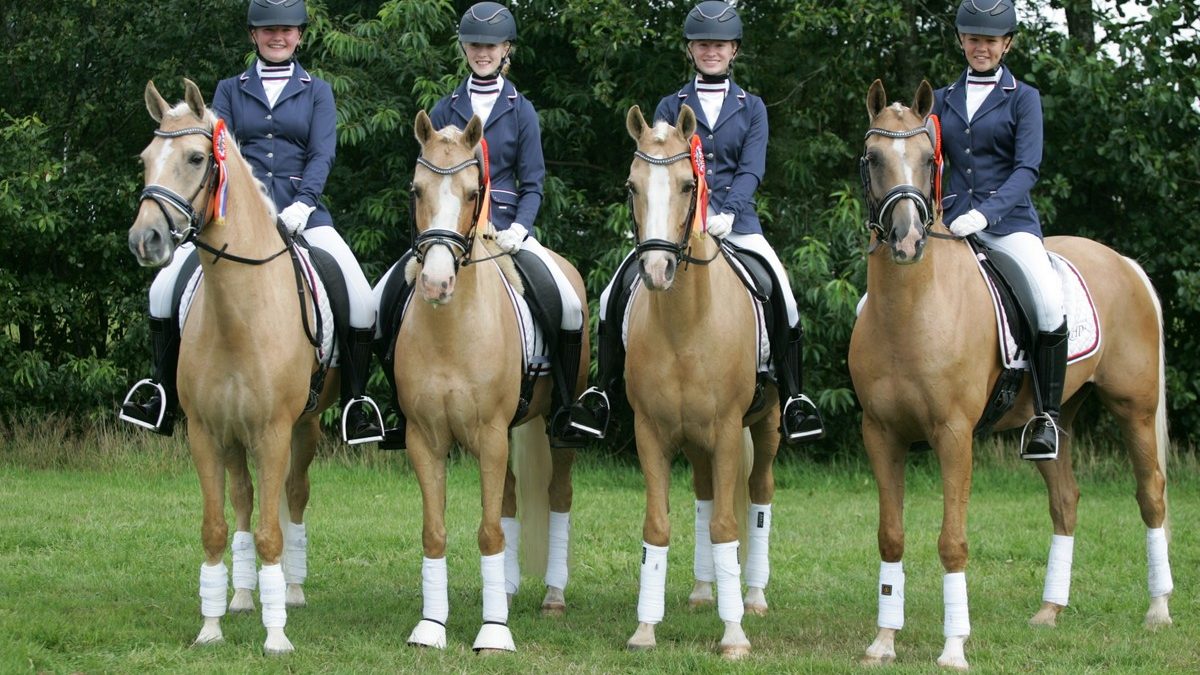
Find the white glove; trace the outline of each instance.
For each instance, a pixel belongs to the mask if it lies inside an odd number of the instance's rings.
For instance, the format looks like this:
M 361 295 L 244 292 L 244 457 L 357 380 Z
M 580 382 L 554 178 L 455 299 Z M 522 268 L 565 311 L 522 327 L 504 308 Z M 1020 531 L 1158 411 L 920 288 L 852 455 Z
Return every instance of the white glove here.
M 713 237 L 723 238 L 731 232 L 734 219 L 734 215 L 729 213 L 721 213 L 713 215 L 709 215 L 706 224 L 707 233 Z
M 298 201 L 286 207 L 283 211 L 279 213 L 279 218 L 283 223 L 289 234 L 295 235 L 304 231 L 310 216 L 316 208 Z
M 523 242 L 529 234 L 526 227 L 518 223 L 513 223 L 510 227 L 497 233 L 495 239 L 498 246 L 506 253 L 513 253 L 520 249 Z
M 986 217 L 976 209 L 972 209 L 966 213 L 956 218 L 949 226 L 950 231 L 955 235 L 961 237 L 965 237 L 975 233 L 983 229 L 988 225 Z

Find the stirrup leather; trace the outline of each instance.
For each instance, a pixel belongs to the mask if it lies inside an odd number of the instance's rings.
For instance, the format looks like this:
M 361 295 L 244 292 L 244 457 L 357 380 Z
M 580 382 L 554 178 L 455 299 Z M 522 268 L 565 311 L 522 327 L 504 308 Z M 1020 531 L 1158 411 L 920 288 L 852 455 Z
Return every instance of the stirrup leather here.
M 166 392 L 162 385 L 148 377 L 137 382 L 128 392 L 121 406 L 121 411 L 118 416 L 120 420 L 154 431 L 160 430 L 167 413 L 167 397 Z M 125 408 L 133 402 L 135 392 L 146 384 L 155 389 L 161 402 L 157 419 L 153 423 L 132 417 L 125 413 Z
M 1027 460 L 1036 461 L 1045 461 L 1056 460 L 1058 456 L 1060 430 L 1054 417 L 1047 413 L 1042 413 L 1031 418 L 1022 429 L 1020 441 L 1021 452 L 1020 457 Z M 1029 430 L 1038 422 L 1044 422 L 1054 433 L 1054 441 L 1051 453 L 1035 453 L 1027 452 L 1027 439 L 1032 442 L 1032 435 Z
M 376 403 L 366 395 L 353 398 L 347 403 L 343 411 L 341 422 L 342 440 L 349 445 L 354 445 L 383 440 L 382 434 L 384 427 L 382 415 Z M 347 423 L 352 409 L 356 405 L 369 406 L 368 416 L 372 414 L 379 430 L 375 435 L 351 439 L 348 435 Z

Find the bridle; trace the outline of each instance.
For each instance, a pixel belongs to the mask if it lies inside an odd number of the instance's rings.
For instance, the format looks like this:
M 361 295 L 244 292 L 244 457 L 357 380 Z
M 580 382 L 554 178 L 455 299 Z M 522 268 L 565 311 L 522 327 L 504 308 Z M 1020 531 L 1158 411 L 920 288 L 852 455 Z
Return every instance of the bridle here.
M 285 248 L 265 258 L 249 258 L 227 253 L 228 242 L 219 249 L 199 239 L 205 225 L 211 221 L 215 206 L 213 197 L 219 189 L 213 178 L 220 178 L 220 166 L 210 144 L 208 162 L 204 175 L 190 198 L 185 198 L 168 187 L 153 183 L 145 185 L 139 197 L 139 204 L 150 199 L 160 209 L 176 247 L 191 241 L 197 247 L 215 256 L 214 264 L 224 258 L 243 264 L 260 265 L 275 259 L 292 249 L 293 243 L 280 223 L 276 223 Z M 199 127 L 188 127 L 172 131 L 155 130 L 153 135 L 164 138 L 175 138 L 200 134 L 212 142 L 214 133 L 210 129 Z M 167 207 L 171 207 L 181 213 L 186 220 L 186 227 L 182 230 L 177 229 Z M 202 193 L 207 195 L 207 205 L 203 213 L 196 210 L 192 204 Z
M 482 147 L 476 149 L 475 156 L 451 167 L 439 167 L 423 157 L 417 157 L 417 163 L 436 174 L 442 176 L 452 176 L 474 166 L 479 168 L 479 180 L 471 226 L 466 235 L 453 230 L 441 228 L 433 228 L 418 233 L 416 222 L 416 197 L 415 184 L 410 184 L 410 234 L 414 257 L 419 264 L 424 264 L 425 257 L 431 247 L 439 245 L 447 247 L 451 252 L 455 271 L 462 267 L 511 254 L 503 253 L 479 259 L 471 259 L 471 252 L 485 201 L 490 198 L 488 191 L 488 178 L 483 168 Z
M 628 195 L 630 213 L 633 224 L 632 229 L 636 244 L 634 255 L 638 256 L 649 251 L 663 251 L 673 256 L 677 264 L 683 262 L 701 265 L 707 265 L 720 254 L 720 246 L 712 257 L 706 259 L 692 257 L 689 252 L 691 248 L 690 242 L 696 211 L 698 207 L 699 195 L 698 181 L 704 178 L 696 175 L 697 182 L 693 185 L 689 199 L 689 208 L 684 220 L 682 235 L 678 242 L 657 238 L 642 240 L 639 233 L 640 228 L 633 202 L 633 192 L 630 188 Z M 688 151 L 662 158 L 652 156 L 639 149 L 634 152 L 635 157 L 654 166 L 668 166 L 677 162 L 689 159 L 692 153 Z M 693 165 L 693 175 L 695 170 Z
M 935 204 L 934 196 L 925 193 L 910 183 L 901 183 L 891 188 L 881 200 L 876 200 L 872 193 L 869 161 L 865 150 L 859 161 L 860 175 L 867 207 L 866 227 L 877 235 L 876 242 L 887 240 L 894 228 L 892 214 L 897 205 L 904 200 L 912 201 L 916 207 L 926 236 L 946 236 L 929 232 L 940 210 L 940 195 Z M 930 115 L 924 126 L 906 130 L 896 131 L 873 127 L 866 132 L 864 140 L 876 135 L 894 139 L 904 139 L 926 134 L 934 151 L 934 158 L 930 166 L 929 181 L 932 191 L 940 192 L 940 183 L 943 164 L 940 137 L 940 125 L 936 115 Z

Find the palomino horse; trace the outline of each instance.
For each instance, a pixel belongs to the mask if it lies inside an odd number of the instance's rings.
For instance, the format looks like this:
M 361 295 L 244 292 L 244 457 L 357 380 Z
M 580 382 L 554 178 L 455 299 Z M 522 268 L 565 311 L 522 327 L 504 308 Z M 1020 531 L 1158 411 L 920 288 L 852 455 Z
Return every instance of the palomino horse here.
M 749 425 L 753 441 L 752 469 L 748 478 L 753 520 L 769 521 L 774 489 L 772 465 L 780 441 L 778 405 L 768 404 L 750 417 L 745 417 L 754 399 L 759 352 L 754 302 L 713 240 L 698 229 L 706 211 L 690 149 L 696 123 L 693 111 L 684 105 L 674 127 L 662 120 L 650 128 L 636 105 L 627 112 L 626 127 L 637 146 L 628 181 L 635 227 L 641 287 L 634 293 L 629 310 L 626 371 L 627 395 L 635 414 L 635 439 L 647 488 L 637 628 L 627 645 L 633 650 L 655 647 L 655 625 L 663 619 L 667 553 L 670 531 L 668 504 L 671 458 L 680 448 L 692 464 L 694 489 L 698 503 L 711 503 L 709 531 L 697 533 L 697 570 L 707 565 L 715 572 L 718 614 L 726 626 L 719 648 L 726 658 L 737 659 L 749 653 L 750 645 L 741 626 L 743 611 L 766 612 L 767 537 L 750 535 L 746 577 L 750 589 L 745 607 L 742 602 L 738 520 L 735 495 L 745 499 L 747 453 L 742 429 Z M 765 400 L 774 402 L 776 394 L 771 386 Z
M 483 624 L 473 645 L 477 652 L 516 650 L 507 622 L 508 606 L 506 591 L 513 592 L 520 579 L 511 542 L 506 566 L 506 534 L 501 520 L 515 515 L 514 480 L 509 464 L 510 447 L 508 430 L 517 410 L 523 375 L 521 323 L 503 278 L 516 272 L 509 257 L 492 252 L 483 240 L 492 234 L 487 208 L 489 198 L 481 120 L 474 116 L 463 130 L 451 127 L 436 131 L 424 110 L 417 114 L 413 128 L 421 149 L 412 184 L 415 227 L 414 254 L 404 274 L 421 298 L 410 303 L 396 343 L 395 366 L 398 401 L 407 418 L 407 451 L 423 494 L 423 616 L 409 637 L 410 644 L 444 648 L 448 610 L 445 513 L 447 456 L 456 442 L 480 461 L 482 515 L 478 535 L 483 583 Z M 550 378 L 542 377 L 536 385 L 528 411 L 514 435 L 512 462 L 518 473 L 516 484 L 530 491 L 529 472 L 552 464 L 543 500 L 522 500 L 527 508 L 539 503 L 543 513 L 522 512 L 522 522 L 536 526 L 547 519 L 561 522 L 548 553 L 546 613 L 560 613 L 565 607 L 562 592 L 566 582 L 566 531 L 572 499 L 570 478 L 573 450 L 557 448 L 551 456 L 543 422 L 550 412 Z M 582 300 L 584 293 L 582 278 L 569 262 L 554 256 Z M 586 384 L 588 346 L 584 340 L 575 396 Z
M 335 378 L 330 378 L 315 412 L 304 413 L 317 357 L 304 328 L 295 275 L 285 242 L 276 228 L 276 211 L 231 137 L 206 105 L 196 85 L 185 79 L 186 101 L 171 108 L 150 82 L 145 89 L 146 106 L 159 127 L 141 156 L 146 179 L 137 216 L 128 234 L 129 246 L 142 266 L 157 267 L 169 263 L 179 243 L 195 241 L 205 279 L 194 298 L 182 336 L 177 378 L 180 404 L 187 415 L 191 454 L 198 473 L 203 497 L 202 539 L 206 559 L 199 572 L 203 624 L 195 644 L 222 642 L 220 619 L 226 612 L 229 577 L 223 560 L 229 532 L 224 512 L 227 471 L 236 520 L 233 557 L 234 597 L 230 611 L 253 611 L 251 594 L 257 580 L 267 636 L 263 649 L 269 653 L 292 652 L 293 646 L 285 635 L 286 607 L 304 605 L 302 585 L 306 568 L 303 514 L 310 494 L 307 471 L 315 453 L 320 412 L 331 403 Z M 250 536 L 254 489 L 247 464 L 252 456 L 256 467 L 260 505 L 258 529 Z M 219 182 L 225 186 L 227 210 L 220 219 Z M 255 580 L 255 549 L 263 562 Z M 280 519 L 287 515 L 286 536 Z
M 989 392 L 1001 373 L 997 327 L 989 295 L 968 244 L 948 234 L 932 204 L 935 151 L 926 124 L 935 99 L 928 82 L 921 82 L 911 109 L 896 103 L 888 105 L 882 84 L 877 79 L 866 96 L 870 120 L 863 157 L 864 181 L 874 235 L 868 255 L 868 297 L 853 331 L 849 360 L 853 383 L 863 407 L 862 436 L 878 484 L 880 517 L 878 540 L 881 557 L 878 633 L 863 661 L 877 663 L 895 659 L 894 636 L 903 625 L 904 575 L 900 562 L 904 551 L 903 506 L 905 455 L 913 442 L 929 441 L 941 465 L 944 513 L 938 548 L 944 569 L 945 645 L 937 664 L 962 670 L 968 666 L 962 646 L 970 630 L 964 569 L 967 563 L 966 516 L 971 481 L 973 429 L 983 413 Z M 1085 396 L 1093 389 L 1119 423 L 1133 467 L 1141 516 L 1148 530 L 1150 608 L 1144 620 L 1148 628 L 1170 623 L 1168 605 L 1171 583 L 1164 526 L 1167 516 L 1165 485 L 1167 438 L 1161 307 L 1147 276 L 1136 263 L 1093 241 L 1072 237 L 1047 238 L 1047 248 L 1066 257 L 1082 272 L 1095 303 L 1103 339 L 1098 351 L 1068 367 L 1060 426 L 1067 433 Z M 1042 605 L 1030 623 L 1052 625 L 1067 602 L 1079 490 L 1071 467 L 1070 434 L 1062 433 L 1058 460 L 1036 463 L 1048 489 L 1053 533 Z M 1018 427 L 1032 415 L 1031 385 L 1024 384 L 1014 407 L 996 424 L 998 429 Z

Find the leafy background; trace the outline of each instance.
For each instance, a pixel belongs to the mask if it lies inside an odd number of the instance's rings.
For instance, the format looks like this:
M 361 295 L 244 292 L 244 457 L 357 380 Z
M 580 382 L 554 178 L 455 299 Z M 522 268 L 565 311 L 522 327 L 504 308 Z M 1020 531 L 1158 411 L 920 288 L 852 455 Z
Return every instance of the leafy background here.
M 19 416 L 53 414 L 77 421 L 109 419 L 127 385 L 146 372 L 145 294 L 152 272 L 133 265 L 124 240 L 141 185 L 137 156 L 154 128 L 141 101 L 146 80 L 154 79 L 168 99 L 182 98 L 181 76 L 194 79 L 205 92 L 244 67 L 251 54 L 244 27 L 244 0 L 161 0 L 152 4 L 85 0 L 39 3 L 0 0 L 0 363 L 0 410 Z M 1034 3 L 1017 0 L 1024 21 L 1009 63 L 1017 75 L 1043 92 L 1047 144 L 1036 199 L 1048 233 L 1095 237 L 1143 264 L 1162 297 L 1167 325 L 1170 415 L 1176 439 L 1193 448 L 1200 425 L 1194 403 L 1200 391 L 1200 252 L 1192 244 L 1200 228 L 1200 117 L 1197 101 L 1200 11 L 1191 0 L 1134 0 L 1138 13 L 1080 0 L 1050 1 L 1067 14 L 1067 31 L 1033 15 Z M 817 394 L 833 436 L 829 452 L 858 446 L 857 404 L 850 387 L 846 356 L 855 303 L 865 287 L 865 233 L 855 164 L 866 122 L 864 94 L 872 79 L 883 78 L 892 99 L 908 100 L 922 78 L 944 85 L 964 67 L 954 37 L 952 0 L 742 0 L 747 35 L 734 71 L 739 83 L 766 100 L 771 130 L 768 172 L 757 199 L 769 236 L 791 274 L 807 331 L 807 389 Z M 542 241 L 576 263 L 587 280 L 593 303 L 629 245 L 623 187 L 631 150 L 623 128 L 623 113 L 634 103 L 646 110 L 689 77 L 680 29 L 689 1 L 522 0 L 510 2 L 522 32 L 510 77 L 539 109 L 549 174 L 537 233 Z M 312 21 L 299 55 L 306 67 L 333 84 L 339 107 L 339 156 L 325 193 L 336 221 L 373 280 L 407 247 L 407 188 L 416 150 L 410 129 L 414 114 L 448 92 L 466 72 L 453 39 L 458 17 L 472 3 L 461 0 L 308 1 Z

